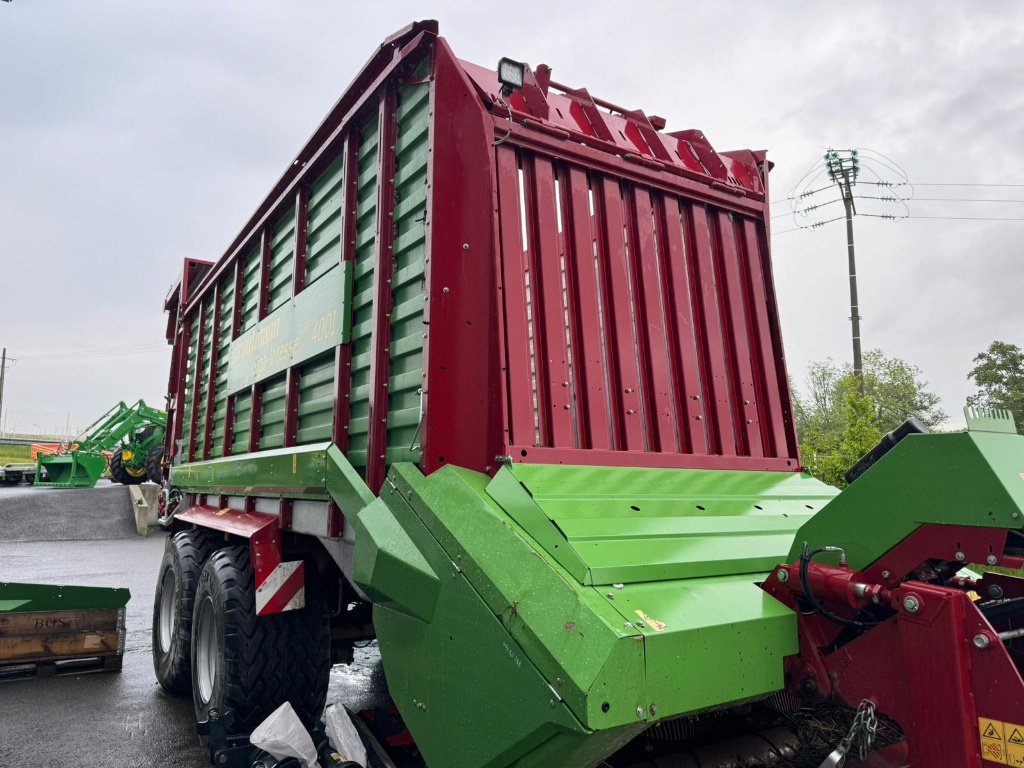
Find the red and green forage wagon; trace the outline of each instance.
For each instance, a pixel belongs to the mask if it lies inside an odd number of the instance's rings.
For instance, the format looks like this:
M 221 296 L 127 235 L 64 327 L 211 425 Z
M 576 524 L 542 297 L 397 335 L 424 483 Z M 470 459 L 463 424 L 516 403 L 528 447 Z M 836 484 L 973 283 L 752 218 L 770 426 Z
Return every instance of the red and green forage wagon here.
M 431 21 L 401 30 L 381 45 L 217 262 L 190 260 L 166 304 L 172 354 L 165 503 L 175 531 L 161 567 L 154 615 L 153 658 L 163 687 L 192 695 L 201 720 L 212 707 L 235 713 L 235 729 L 246 733 L 285 700 L 310 724 L 323 710 L 330 664 L 351 660 L 353 645 L 376 637 L 391 699 L 429 766 L 676 766 L 729 715 L 840 704 L 875 711 L 895 736 L 876 754 L 877 766 L 1012 765 L 1011 728 L 1024 722 L 1022 581 L 1008 576 L 956 577 L 964 562 L 1021 566 L 1024 442 L 1005 419 L 977 417 L 965 433 L 899 435 L 842 494 L 801 471 L 769 259 L 768 164 L 762 151 L 717 152 L 699 130 L 666 131 L 663 118 L 622 108 L 552 80 L 551 70 L 503 61 L 500 72 L 458 60 Z M 749 748 L 733 728 L 717 746 L 734 756 Z M 999 722 L 1001 760 L 984 730 Z

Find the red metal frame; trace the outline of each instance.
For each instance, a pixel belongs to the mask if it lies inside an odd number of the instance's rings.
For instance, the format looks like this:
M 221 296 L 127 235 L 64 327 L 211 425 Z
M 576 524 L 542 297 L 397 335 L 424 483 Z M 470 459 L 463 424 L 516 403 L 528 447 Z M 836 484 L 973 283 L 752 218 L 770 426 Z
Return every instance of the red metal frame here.
M 242 255 L 261 244 L 258 318 L 267 316 L 271 226 L 295 207 L 294 294 L 304 287 L 308 184 L 341 153 L 347 155 L 340 259 L 352 260 L 357 120 L 376 104 L 381 122 L 367 482 L 375 491 L 384 479 L 386 460 L 394 184 L 395 87 L 425 55 L 431 56 L 425 308 L 424 313 L 424 419 L 421 425 L 421 467 L 427 474 L 448 463 L 492 473 L 500 461 L 749 469 L 796 470 L 799 464 L 767 246 L 766 163 L 762 152 L 716 153 L 699 131 L 664 133 L 664 119 L 616 106 L 551 81 L 549 68 L 528 71 L 524 88 L 504 100 L 494 72 L 457 59 L 431 22 L 413 25 L 385 42 L 325 120 L 187 305 L 186 314 L 201 311 L 233 264 L 238 324 Z M 351 349 L 343 344 L 335 352 L 335 409 L 331 439 L 346 448 Z M 285 445 L 296 442 L 299 372 L 287 372 Z M 249 450 L 259 449 L 262 387 L 253 386 Z M 332 531 L 341 534 L 341 510 L 331 509 Z M 225 426 L 225 455 L 234 437 Z M 491 215 L 484 214 L 480 201 L 491 201 Z
M 800 606 L 799 562 L 777 567 L 763 587 L 797 613 L 800 655 L 787 659 L 787 677 L 791 688 L 799 694 L 839 698 L 854 706 L 866 698 L 900 725 L 906 737 L 905 751 L 892 750 L 893 763 L 875 759 L 872 766 L 901 766 L 906 758 L 916 768 L 970 768 L 1006 764 L 998 755 L 982 756 L 982 747 L 993 748 L 980 740 L 979 718 L 1024 724 L 1024 679 L 997 633 L 1011 626 L 992 626 L 967 592 L 972 589 L 984 595 L 991 584 L 998 584 L 1005 598 L 1024 597 L 1024 579 L 989 574 L 977 582 L 938 584 L 905 579 L 928 560 L 978 562 L 996 553 L 999 564 L 1012 568 L 1024 567 L 1024 559 L 1005 555 L 1006 530 L 926 524 L 862 572 L 813 562 L 808 566 L 808 580 L 815 597 L 834 613 L 849 619 L 870 603 L 891 607 L 895 614 L 849 639 L 841 625 Z M 1022 640 L 1010 641 L 1009 647 L 1024 645 Z M 985 638 L 982 648 L 974 641 L 978 636 Z
M 366 478 L 367 484 L 376 491 L 383 483 L 386 465 L 392 299 L 393 250 L 394 230 L 393 214 L 395 202 L 395 155 L 397 95 L 394 86 L 385 86 L 381 95 L 378 108 L 379 129 L 378 149 L 377 222 L 375 242 L 372 319 L 372 352 L 369 375 L 370 384 Z

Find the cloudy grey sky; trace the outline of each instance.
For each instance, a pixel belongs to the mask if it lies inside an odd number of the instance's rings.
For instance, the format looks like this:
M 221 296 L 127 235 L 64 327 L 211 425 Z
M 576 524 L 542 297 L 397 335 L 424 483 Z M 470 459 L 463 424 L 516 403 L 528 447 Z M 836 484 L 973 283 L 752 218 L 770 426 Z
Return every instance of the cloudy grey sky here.
M 587 88 L 599 98 L 667 117 L 669 129 L 700 128 L 717 149 L 767 148 L 776 165 L 771 181 L 781 200 L 826 147 L 869 146 L 896 160 L 916 182 L 1024 184 L 1024 4 L 1016 2 L 646 2 L 403 2 L 353 3 L 323 0 L 184 1 L 18 0 L 0 4 L 0 340 L 19 361 L 9 372 L 5 405 L 7 428 L 27 431 L 83 426 L 120 398 L 162 402 L 167 372 L 162 301 L 185 256 L 216 259 L 363 62 L 386 35 L 415 18 L 435 18 L 459 57 L 489 65 L 503 55 L 553 66 L 558 81 Z M 865 344 L 920 365 L 950 414 L 957 414 L 971 388 L 966 378 L 973 356 L 995 338 L 1024 344 L 1024 221 L 860 220 L 856 223 Z M 792 218 L 775 218 L 774 263 L 790 371 L 801 382 L 808 361 L 850 355 L 844 229 L 840 222 L 815 231 L 792 231 Z M 914 215 L 1024 217 L 1024 203 L 916 202 L 910 206 Z M 918 187 L 917 197 L 1024 199 L 1022 187 Z

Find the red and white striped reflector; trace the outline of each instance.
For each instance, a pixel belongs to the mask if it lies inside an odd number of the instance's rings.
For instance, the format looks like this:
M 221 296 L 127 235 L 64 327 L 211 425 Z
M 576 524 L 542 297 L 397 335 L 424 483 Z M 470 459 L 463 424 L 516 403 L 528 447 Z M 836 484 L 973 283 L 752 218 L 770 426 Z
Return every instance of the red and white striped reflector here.
M 261 616 L 299 609 L 305 607 L 304 574 L 304 562 L 300 561 L 281 562 L 257 584 L 255 598 L 257 615 Z

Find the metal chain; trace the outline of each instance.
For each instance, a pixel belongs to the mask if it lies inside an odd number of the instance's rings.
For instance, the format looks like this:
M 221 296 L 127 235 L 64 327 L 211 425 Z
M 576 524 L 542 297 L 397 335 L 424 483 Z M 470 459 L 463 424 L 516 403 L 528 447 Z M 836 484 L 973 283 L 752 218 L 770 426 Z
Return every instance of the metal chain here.
M 847 756 L 856 745 L 856 754 L 859 760 L 866 760 L 876 737 L 878 723 L 874 703 L 866 699 L 860 702 L 848 733 L 839 743 L 836 749 L 825 759 L 819 768 L 839 768 L 844 765 Z

